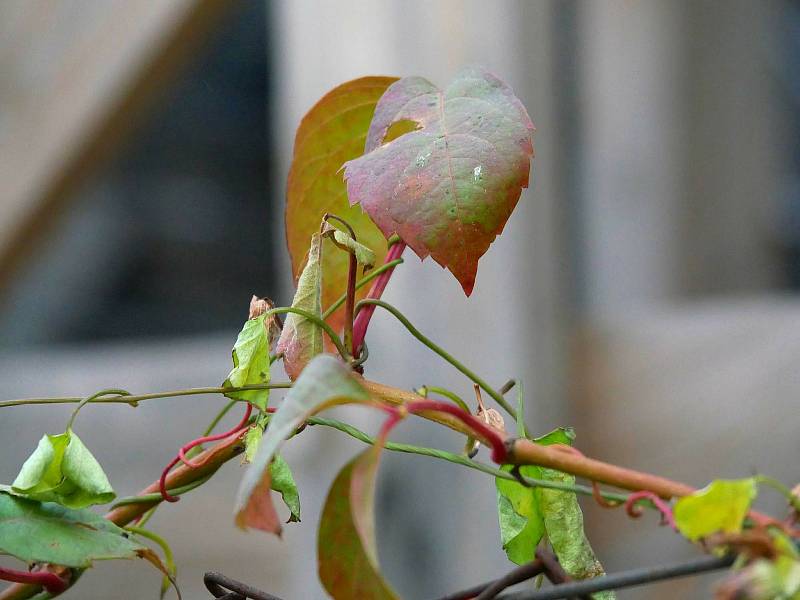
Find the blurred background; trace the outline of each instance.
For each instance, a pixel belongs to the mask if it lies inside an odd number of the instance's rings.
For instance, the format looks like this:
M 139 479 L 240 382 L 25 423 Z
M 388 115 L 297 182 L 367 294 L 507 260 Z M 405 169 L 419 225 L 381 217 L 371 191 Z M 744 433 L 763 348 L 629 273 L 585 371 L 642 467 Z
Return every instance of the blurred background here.
M 293 292 L 283 233 L 284 189 L 296 126 L 318 97 L 341 82 L 367 74 L 422 75 L 444 86 L 464 64 L 483 63 L 512 85 L 537 125 L 532 182 L 503 234 L 482 261 L 474 294 L 467 300 L 452 275 L 409 254 L 386 294 L 423 330 L 498 386 L 512 376 L 524 380 L 527 423 L 536 434 L 562 424 L 577 428 L 577 446 L 589 455 L 701 485 L 717 476 L 738 477 L 761 471 L 793 484 L 800 480 L 796 423 L 800 379 L 800 4 L 786 0 L 690 0 L 391 1 L 3 0 L 0 14 L 0 399 L 87 394 L 117 386 L 136 393 L 220 384 L 230 368 L 230 350 L 254 292 L 288 304 Z M 202 490 L 158 511 L 151 524 L 173 542 L 185 598 L 205 598 L 201 573 L 215 569 L 289 599 L 324 597 L 314 567 L 316 527 L 322 502 L 336 471 L 361 447 L 337 432 L 309 429 L 285 450 L 301 488 L 303 523 L 287 526 L 282 540 L 234 529 L 231 513 L 241 468 L 229 464 Z M 487 476 L 421 457 L 385 454 L 378 489 L 379 550 L 384 571 L 403 598 L 432 598 L 497 576 L 510 568 L 499 545 L 493 481 Z M 82 412 L 75 429 L 103 464 L 120 496 L 133 493 L 154 479 L 181 443 L 203 430 L 223 398 L 195 396 L 127 406 L 94 406 Z M 608 571 L 684 560 L 698 552 L 648 517 L 636 522 L 584 502 L 588 534 Z M 380 312 L 370 329 L 367 376 L 403 387 L 444 384 L 469 397 L 470 384 Z M 2 408 L 0 481 L 10 483 L 43 432 L 62 431 L 71 408 Z M 65 598 L 148 598 L 157 595 L 159 575 L 143 564 L 106 563 L 87 575 Z M 712 592 L 713 575 L 619 593 L 621 598 L 705 598 Z M 428 424 L 406 423 L 396 438 L 458 451 L 463 440 Z M 372 433 L 381 419 L 363 410 L 338 411 Z M 766 493 L 763 507 L 781 512 L 781 502 Z

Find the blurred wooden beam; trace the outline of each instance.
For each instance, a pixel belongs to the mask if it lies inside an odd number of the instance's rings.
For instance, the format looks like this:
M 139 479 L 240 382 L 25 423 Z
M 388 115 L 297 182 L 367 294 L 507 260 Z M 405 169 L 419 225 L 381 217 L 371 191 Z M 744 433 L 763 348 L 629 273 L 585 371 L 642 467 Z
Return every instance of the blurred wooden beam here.
M 52 227 L 77 189 L 112 155 L 174 76 L 235 4 L 222 0 L 111 0 L 100 3 L 85 0 L 76 4 L 49 0 L 11 0 L 0 5 L 0 205 L 0 290 Z

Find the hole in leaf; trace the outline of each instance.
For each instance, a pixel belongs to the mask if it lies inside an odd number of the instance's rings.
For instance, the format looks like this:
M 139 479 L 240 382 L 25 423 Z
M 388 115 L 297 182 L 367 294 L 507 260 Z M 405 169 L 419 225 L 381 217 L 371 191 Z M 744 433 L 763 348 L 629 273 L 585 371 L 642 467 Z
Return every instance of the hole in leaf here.
M 420 129 L 420 127 L 418 123 L 412 120 L 404 119 L 395 122 L 390 125 L 382 142 L 384 144 L 389 142 L 407 133 Z

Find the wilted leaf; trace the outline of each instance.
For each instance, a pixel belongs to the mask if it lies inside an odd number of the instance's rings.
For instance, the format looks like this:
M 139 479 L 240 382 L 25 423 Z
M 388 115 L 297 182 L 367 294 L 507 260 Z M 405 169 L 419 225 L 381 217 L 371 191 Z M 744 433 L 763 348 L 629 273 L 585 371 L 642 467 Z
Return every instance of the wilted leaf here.
M 318 564 L 320 581 L 334 599 L 348 600 L 352 598 L 363 600 L 392 600 L 398 597 L 380 573 L 375 542 L 374 523 L 374 502 L 375 478 L 381 450 L 385 440 L 379 439 L 372 448 L 367 449 L 344 467 L 337 476 L 331 487 L 322 512 L 318 536 Z
M 537 543 L 546 535 L 566 572 L 575 579 L 584 579 L 605 574 L 602 566 L 596 558 L 583 530 L 583 516 L 575 493 L 537 487 L 529 488 L 512 481 L 496 479 L 498 494 L 498 509 L 503 546 L 510 560 L 518 564 L 533 561 Z M 530 465 L 521 467 L 522 475 L 537 479 L 549 480 L 573 485 L 576 481 L 573 476 L 550 469 Z M 560 428 L 534 440 L 542 445 L 562 444 L 571 445 L 574 439 L 574 431 Z M 611 599 L 615 597 L 614 592 L 598 592 L 592 596 L 597 599 Z
M 744 520 L 757 493 L 757 484 L 754 478 L 737 480 L 715 480 L 701 490 L 678 499 L 674 507 L 674 518 L 679 531 L 689 540 L 694 541 L 717 532 L 736 533 L 741 531 Z
M 503 228 L 518 200 L 523 187 L 527 187 L 533 147 L 531 138 L 534 128 L 524 107 L 505 83 L 483 69 L 470 68 L 461 72 L 444 92 L 423 78 L 409 77 L 392 84 L 378 103 L 369 131 L 366 148 L 369 153 L 345 163 L 345 176 L 350 202 L 360 204 L 387 237 L 396 233 L 423 259 L 429 255 L 455 275 L 468 296 L 472 291 L 479 259 Z M 395 123 L 401 123 L 408 132 L 408 121 L 415 122 L 418 128 L 380 146 Z
M 286 319 L 282 333 L 277 345 L 277 351 L 284 354 L 284 366 L 287 373 L 292 380 L 296 379 L 309 361 L 323 351 L 323 331 L 318 325 L 298 314 L 290 313 Z M 322 274 L 321 269 L 322 241 L 319 233 L 313 234 L 306 264 L 298 281 L 297 289 L 291 306 L 304 310 L 321 317 L 321 296 Z
M 32 499 L 47 502 L 56 502 L 70 508 L 81 508 L 95 504 L 104 504 L 113 500 L 116 496 L 101 466 L 75 433 L 68 429 L 65 433 L 57 435 L 46 435 L 42 437 L 36 449 L 23 465 L 12 485 L 13 492 Z
M 538 490 L 513 481 L 497 478 L 496 482 L 499 520 L 502 545 L 509 559 L 513 562 L 521 565 L 534 559 L 537 545 L 546 532 L 538 495 Z M 570 444 L 574 436 L 571 430 L 558 429 L 534 441 L 544 445 L 559 443 Z M 542 480 L 542 467 L 526 465 L 520 468 L 521 475 Z M 503 470 L 510 471 L 512 466 L 504 466 Z
M 367 133 L 376 104 L 388 86 L 398 79 L 390 77 L 365 77 L 339 85 L 323 97 L 304 117 L 296 133 L 293 159 L 288 178 L 286 213 L 286 236 L 295 279 L 300 275 L 305 258 L 309 238 L 316 232 L 325 213 L 330 212 L 346 220 L 355 230 L 358 240 L 375 251 L 377 261 L 382 262 L 387 252 L 387 242 L 380 231 L 360 208 L 350 206 L 340 169 L 345 162 L 362 154 Z M 325 278 L 322 291 L 322 304 L 326 309 L 344 292 L 349 258 L 345 252 L 327 252 L 323 258 Z M 337 332 L 343 327 L 344 309 L 340 307 L 327 320 Z M 368 290 L 358 291 L 358 299 L 362 299 Z
M 283 458 L 278 454 L 273 460 L 270 466 L 270 471 L 271 489 L 279 493 L 290 512 L 290 516 L 288 522 L 300 522 L 300 506 L 299 495 L 296 484 L 289 466 Z
M 124 531 L 109 521 L 86 509 L 70 509 L 54 503 L 42 503 L 15 495 L 0 488 L 0 553 L 7 553 L 27 562 L 46 562 L 76 568 L 87 568 L 96 560 L 136 558 L 146 548 L 125 537 Z
M 270 338 L 270 327 L 271 317 L 264 313 L 259 316 L 249 319 L 244 325 L 238 336 L 232 351 L 233 367 L 222 387 L 240 387 L 249 385 L 266 384 L 270 382 L 270 365 L 269 360 Z M 224 394 L 231 399 L 244 400 L 250 402 L 263 410 L 267 408 L 269 389 L 232 392 Z
M 375 253 L 365 245 L 358 242 L 348 233 L 331 226 L 328 226 L 322 234 L 332 237 L 336 244 L 350 252 L 356 257 L 357 262 L 367 269 L 372 268 L 375 264 Z
M 538 488 L 537 492 L 548 538 L 562 566 L 569 575 L 575 579 L 585 579 L 601 576 L 605 574 L 602 564 L 597 559 L 584 531 L 582 512 L 575 493 L 550 489 Z M 542 468 L 542 479 L 574 485 L 575 477 L 558 471 Z M 616 597 L 614 591 L 604 591 L 592 595 L 597 600 L 610 600 Z
M 236 524 L 242 528 L 252 527 L 279 534 L 282 528 L 269 496 L 270 484 L 270 464 L 284 440 L 288 439 L 309 416 L 333 405 L 351 402 L 366 402 L 370 400 L 370 396 L 348 369 L 332 355 L 323 354 L 316 357 L 309 363 L 288 393 L 272 418 L 252 463 L 244 475 L 237 495 Z

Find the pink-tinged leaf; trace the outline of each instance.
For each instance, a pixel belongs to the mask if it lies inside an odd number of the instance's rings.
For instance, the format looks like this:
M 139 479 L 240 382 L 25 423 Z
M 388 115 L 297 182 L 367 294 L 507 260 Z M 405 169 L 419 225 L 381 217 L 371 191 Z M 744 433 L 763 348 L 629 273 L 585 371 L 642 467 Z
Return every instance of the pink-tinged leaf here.
M 533 156 L 533 125 L 524 107 L 506 84 L 485 70 L 473 67 L 462 71 L 444 91 L 421 77 L 404 78 L 391 85 L 379 102 L 367 137 L 366 154 L 344 164 L 350 204 L 359 203 L 387 237 L 396 233 L 423 259 L 429 256 L 454 274 L 468 296 L 473 289 L 478 261 L 502 230 L 529 180 L 530 161 Z M 414 122 L 417 128 L 409 132 L 408 122 Z M 392 140 L 398 131 L 407 131 Z
M 272 501 L 271 492 L 271 484 L 270 469 L 266 468 L 250 493 L 248 500 L 235 516 L 235 524 L 242 529 L 254 528 L 280 536 L 282 532 L 282 524 Z
M 277 352 L 282 353 L 285 371 L 291 379 L 295 380 L 308 362 L 323 351 L 323 331 L 317 324 L 298 314 L 290 313 L 287 318 L 276 348 Z M 314 233 L 311 237 L 312 241 L 302 273 L 298 281 L 296 292 L 292 303 L 292 307 L 301 309 L 321 317 L 321 297 L 322 275 L 321 263 L 322 255 L 322 240 L 319 233 Z
M 380 573 L 375 542 L 374 513 L 374 497 L 376 474 L 384 439 L 378 439 L 374 446 L 361 453 L 340 471 L 330 489 L 321 517 L 318 538 L 318 564 L 320 580 L 333 599 L 392 600 L 399 598 Z
M 345 185 L 340 172 L 343 163 L 362 154 L 367 133 L 377 102 L 390 84 L 398 78 L 373 76 L 357 79 L 338 86 L 323 97 L 304 117 L 297 131 L 293 159 L 287 182 L 286 233 L 288 248 L 295 278 L 299 277 L 303 267 L 309 237 L 319 229 L 320 222 L 327 211 L 346 220 L 355 230 L 358 241 L 375 251 L 377 264 L 382 262 L 387 250 L 387 243 L 382 233 L 362 210 L 349 204 Z M 345 251 L 325 252 L 322 262 L 325 278 L 322 290 L 322 305 L 326 310 L 345 290 L 348 270 L 349 256 Z M 344 321 L 344 307 L 331 314 L 327 320 L 335 330 L 340 331 Z M 366 290 L 358 292 L 358 299 L 364 298 Z
M 250 465 L 245 473 L 238 491 L 235 513 L 237 525 L 243 529 L 250 527 L 278 534 L 281 530 L 280 520 L 272 503 L 270 491 L 271 486 L 270 465 L 284 441 L 293 435 L 297 429 L 309 416 L 334 405 L 357 402 L 366 403 L 370 401 L 370 395 L 346 366 L 332 355 L 322 354 L 311 361 L 289 391 L 272 417 Z

